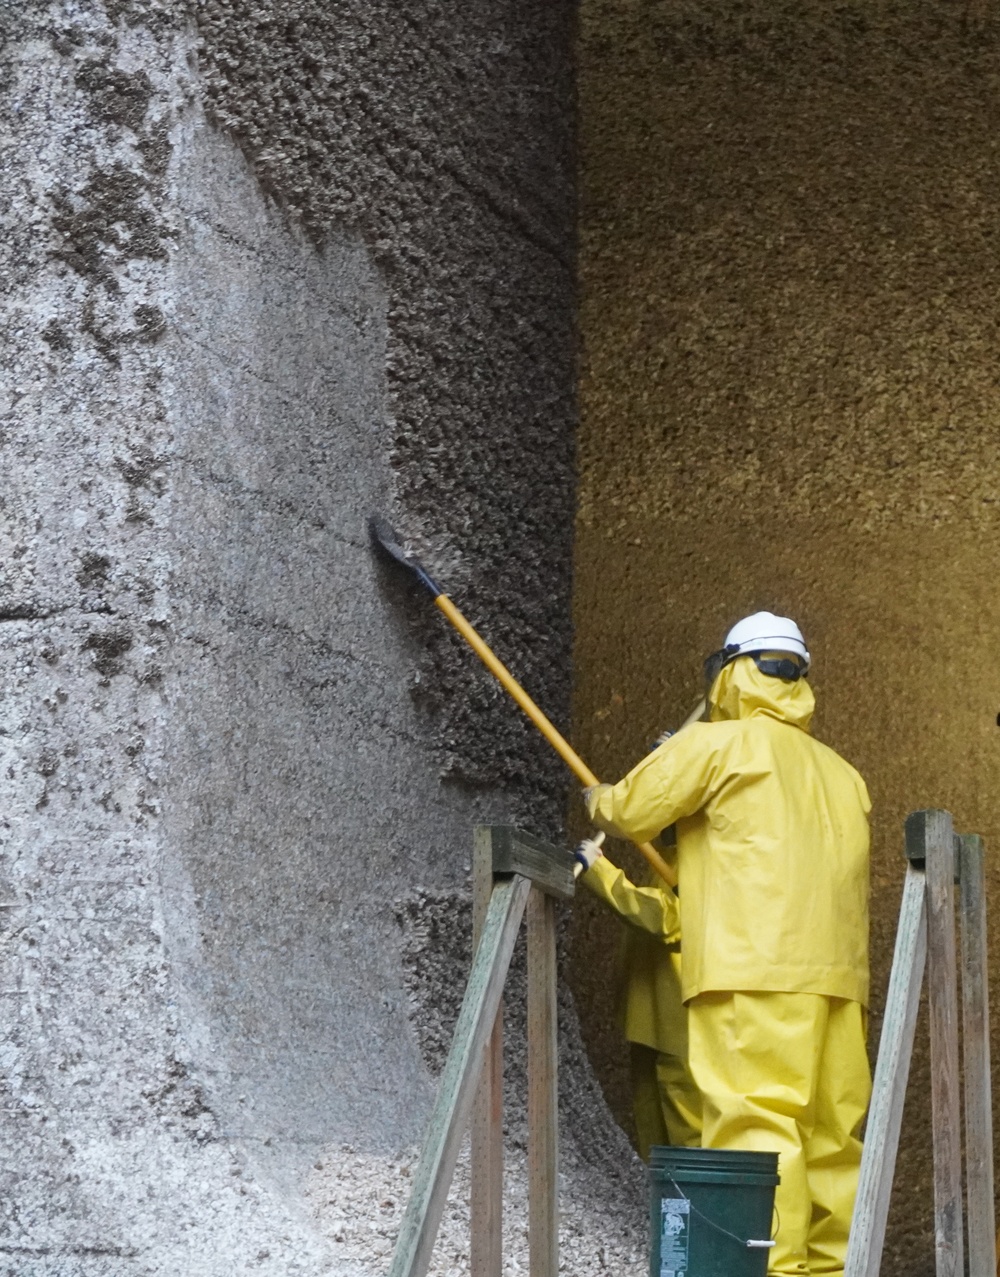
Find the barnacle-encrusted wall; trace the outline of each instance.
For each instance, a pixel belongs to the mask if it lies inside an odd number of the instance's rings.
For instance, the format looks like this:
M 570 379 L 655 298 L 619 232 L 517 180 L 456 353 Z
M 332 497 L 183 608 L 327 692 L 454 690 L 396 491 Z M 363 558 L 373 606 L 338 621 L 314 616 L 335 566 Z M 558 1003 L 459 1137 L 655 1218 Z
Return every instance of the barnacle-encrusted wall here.
M 995 585 L 1000 567 L 1000 166 L 1000 31 L 995 10 L 909 0 L 875 7 L 861 4 L 584 0 L 580 49 L 582 418 L 576 564 L 575 730 L 581 747 L 608 778 L 627 770 L 664 728 L 681 722 L 699 694 L 699 662 L 741 614 L 766 606 L 799 618 L 814 654 L 818 734 L 860 767 L 874 796 L 873 1042 L 877 1038 L 903 872 L 902 821 L 912 808 L 944 805 L 962 830 L 983 832 L 989 848 L 1000 848 L 997 796 L 1000 601 Z M 886 1272 L 932 1272 L 927 1035 L 919 1027 Z M 594 909 L 577 933 L 576 990 L 588 1017 L 590 1049 L 623 1116 L 628 1103 L 604 970 L 589 955 L 614 948 L 608 921 Z
M 572 5 L 513 0 L 456 11 L 443 4 L 349 3 L 207 0 L 197 10 L 200 59 L 211 117 L 239 142 L 264 188 L 276 192 L 320 243 L 332 225 L 358 227 L 387 283 L 389 438 L 404 529 L 426 537 L 441 574 L 529 686 L 564 720 L 568 704 L 568 570 L 572 528 L 575 401 Z M 550 752 L 440 626 L 420 626 L 435 653 L 418 693 L 438 714 L 448 776 L 464 782 L 544 795 L 534 807 L 534 821 L 551 822 L 549 795 L 563 773 Z

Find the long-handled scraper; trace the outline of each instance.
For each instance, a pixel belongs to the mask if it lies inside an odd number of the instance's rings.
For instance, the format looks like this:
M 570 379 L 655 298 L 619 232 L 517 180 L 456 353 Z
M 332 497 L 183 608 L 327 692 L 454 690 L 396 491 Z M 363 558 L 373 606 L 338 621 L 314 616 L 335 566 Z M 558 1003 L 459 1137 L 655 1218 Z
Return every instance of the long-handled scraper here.
M 432 598 L 433 602 L 568 765 L 584 786 L 598 785 L 598 779 L 516 680 L 411 551 L 404 548 L 390 524 L 383 517 L 375 515 L 369 521 L 370 533 L 377 546 L 412 573 Z M 676 884 L 676 875 L 651 843 L 636 843 L 638 849 L 658 875 L 672 888 Z

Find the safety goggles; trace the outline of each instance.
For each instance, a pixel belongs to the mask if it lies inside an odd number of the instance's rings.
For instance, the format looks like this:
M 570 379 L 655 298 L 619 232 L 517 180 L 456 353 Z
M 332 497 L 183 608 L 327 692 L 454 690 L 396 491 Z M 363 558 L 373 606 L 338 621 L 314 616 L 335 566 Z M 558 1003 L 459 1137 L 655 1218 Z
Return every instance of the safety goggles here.
M 739 645 L 728 645 L 711 654 L 704 662 L 704 671 L 706 686 L 709 690 L 724 667 L 741 655 L 750 655 L 758 669 L 765 675 L 778 678 L 784 681 L 795 682 L 808 675 L 808 669 L 797 656 L 772 654 L 764 652 L 741 652 Z
M 751 653 L 758 670 L 767 675 L 778 678 L 784 681 L 795 682 L 800 679 L 808 676 L 808 668 L 796 655 L 782 656 L 768 656 L 762 653 Z

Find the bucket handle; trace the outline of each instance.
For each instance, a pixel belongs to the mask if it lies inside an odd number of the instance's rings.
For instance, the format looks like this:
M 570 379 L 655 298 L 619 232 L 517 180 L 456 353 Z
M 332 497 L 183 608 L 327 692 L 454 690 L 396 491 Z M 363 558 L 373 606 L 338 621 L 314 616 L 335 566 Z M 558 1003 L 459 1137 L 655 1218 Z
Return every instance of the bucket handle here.
M 743 1247 L 753 1249 L 769 1249 L 775 1247 L 776 1243 L 774 1238 L 768 1240 L 758 1239 L 743 1239 L 723 1227 L 703 1214 L 686 1195 L 672 1176 L 668 1172 L 667 1177 L 680 1198 L 689 1202 L 690 1211 L 710 1227 L 716 1231 L 730 1238 Z M 780 1217 L 779 1215 L 775 1233 L 780 1226 Z M 773 1210 L 777 1215 L 777 1206 Z

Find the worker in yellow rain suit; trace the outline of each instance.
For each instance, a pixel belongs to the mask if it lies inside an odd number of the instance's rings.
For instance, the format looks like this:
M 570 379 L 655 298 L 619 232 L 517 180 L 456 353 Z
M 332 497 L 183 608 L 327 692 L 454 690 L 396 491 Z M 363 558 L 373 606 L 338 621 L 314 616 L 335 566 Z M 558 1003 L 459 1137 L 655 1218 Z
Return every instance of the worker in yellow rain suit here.
M 768 1270 L 772 1274 L 842 1274 L 860 1162 L 859 1130 L 870 1094 L 870 1073 L 865 1047 L 865 1008 L 868 996 L 868 793 L 860 775 L 833 751 L 808 735 L 815 700 L 806 678 L 809 656 L 797 626 L 787 619 L 760 612 L 732 628 L 723 649 L 708 660 L 710 722 L 693 725 L 662 744 L 615 786 L 599 785 L 585 794 L 590 817 L 607 832 L 642 842 L 677 821 L 679 890 L 684 919 L 682 992 L 689 1011 L 689 1064 L 702 1099 L 703 1147 L 779 1152 L 778 1231 Z M 634 913 L 652 933 L 674 940 L 678 930 L 678 910 L 667 894 L 634 896 Z
M 701 1136 L 700 1097 L 688 1067 L 687 1012 L 682 1000 L 678 943 L 663 936 L 661 921 L 674 902 L 661 899 L 666 887 L 636 887 L 605 858 L 584 852 L 581 858 L 589 870 L 581 880 L 627 924 L 621 954 L 622 993 L 621 997 L 622 1029 L 630 1048 L 630 1069 L 634 1115 L 640 1156 L 648 1161 L 651 1146 L 667 1144 L 698 1147 Z

